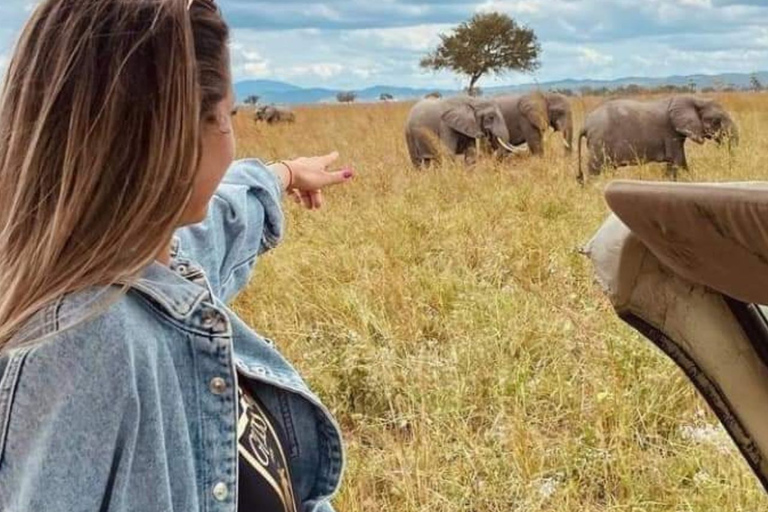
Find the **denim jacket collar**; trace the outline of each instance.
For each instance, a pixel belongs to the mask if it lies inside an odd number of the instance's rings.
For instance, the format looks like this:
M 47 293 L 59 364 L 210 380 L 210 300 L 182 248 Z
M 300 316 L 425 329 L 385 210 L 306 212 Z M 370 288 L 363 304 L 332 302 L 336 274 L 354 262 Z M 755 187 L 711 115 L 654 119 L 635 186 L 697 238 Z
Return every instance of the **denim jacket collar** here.
M 131 287 L 151 298 L 174 318 L 181 320 L 188 318 L 201 302 L 212 295 L 202 268 L 186 258 L 180 257 L 178 251 L 179 239 L 174 237 L 171 250 L 171 264 L 167 266 L 155 261 L 145 268 L 138 280 L 132 283 Z

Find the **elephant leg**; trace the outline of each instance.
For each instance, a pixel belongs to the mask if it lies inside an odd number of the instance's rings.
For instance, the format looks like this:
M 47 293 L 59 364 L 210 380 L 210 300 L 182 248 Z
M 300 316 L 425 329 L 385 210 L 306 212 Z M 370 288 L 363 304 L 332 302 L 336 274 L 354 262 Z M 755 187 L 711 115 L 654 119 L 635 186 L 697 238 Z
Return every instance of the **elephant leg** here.
M 443 134 L 442 139 L 445 145 L 452 150 L 453 154 L 457 156 L 462 155 L 466 165 L 473 165 L 477 160 L 477 156 L 476 139 L 467 136 L 454 131 L 451 131 Z
M 435 162 L 433 158 L 424 157 L 426 158 L 421 158 L 413 160 L 414 167 L 418 170 L 426 170 L 431 169 Z
M 679 139 L 666 139 L 665 143 L 667 166 L 667 176 L 674 181 L 677 181 L 678 169 L 688 171 L 688 165 L 684 145 L 686 139 L 683 138 Z
M 438 158 L 439 153 L 433 145 L 430 135 L 426 130 L 415 130 L 415 132 L 411 132 L 406 135 L 406 139 L 411 160 L 414 165 L 418 167 L 428 167 Z
M 677 176 L 678 174 L 677 169 L 679 168 L 672 163 L 667 161 L 666 172 L 667 177 L 673 181 L 677 181 Z
M 600 175 L 605 164 L 605 160 L 598 155 L 592 154 L 590 157 L 588 164 L 588 171 L 591 176 L 595 176 Z
M 469 166 L 474 165 L 477 161 L 477 150 L 475 144 L 470 144 L 465 148 L 464 152 L 464 156 L 465 164 Z
M 589 153 L 589 158 L 587 166 L 588 171 L 591 176 L 596 176 L 600 174 L 605 165 L 606 161 L 608 161 L 607 155 L 604 147 L 597 143 L 588 145 Z

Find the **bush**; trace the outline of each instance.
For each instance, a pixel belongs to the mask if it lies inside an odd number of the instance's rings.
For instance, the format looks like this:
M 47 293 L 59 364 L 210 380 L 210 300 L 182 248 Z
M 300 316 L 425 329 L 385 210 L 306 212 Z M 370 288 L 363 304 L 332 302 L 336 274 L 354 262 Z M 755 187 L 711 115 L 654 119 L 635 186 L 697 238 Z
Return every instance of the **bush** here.
M 357 93 L 350 91 L 344 92 L 339 92 L 336 97 L 338 102 L 343 103 L 351 103 L 355 101 L 357 97 Z

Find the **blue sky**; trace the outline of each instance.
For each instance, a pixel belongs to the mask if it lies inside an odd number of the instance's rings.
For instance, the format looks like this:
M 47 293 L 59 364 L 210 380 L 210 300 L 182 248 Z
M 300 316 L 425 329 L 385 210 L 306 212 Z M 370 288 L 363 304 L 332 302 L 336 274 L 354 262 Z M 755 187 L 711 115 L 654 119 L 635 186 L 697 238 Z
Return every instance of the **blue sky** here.
M 436 74 L 418 69 L 418 59 L 438 43 L 438 35 L 477 12 L 493 10 L 507 13 L 535 30 L 543 47 L 542 66 L 534 75 L 509 74 L 499 79 L 484 79 L 480 86 L 573 78 L 607 79 L 628 76 L 662 76 L 674 74 L 768 71 L 768 0 L 443 0 L 421 1 L 388 0 L 328 1 L 284 0 L 277 2 L 250 0 L 218 0 L 233 31 L 232 51 L 235 79 L 260 78 L 282 80 L 304 86 L 359 88 L 376 84 L 428 87 L 459 87 L 463 83 L 451 73 Z M 30 0 L 0 0 L 0 67 L 6 62 L 16 35 L 34 2 Z

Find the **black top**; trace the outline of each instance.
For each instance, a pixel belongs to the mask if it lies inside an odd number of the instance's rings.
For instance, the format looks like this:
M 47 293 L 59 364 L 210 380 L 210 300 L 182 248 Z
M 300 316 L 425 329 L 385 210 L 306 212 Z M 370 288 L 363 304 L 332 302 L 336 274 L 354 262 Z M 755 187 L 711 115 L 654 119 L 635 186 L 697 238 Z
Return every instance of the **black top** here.
M 279 426 L 254 394 L 239 385 L 238 389 L 239 401 L 239 417 L 237 428 L 239 460 L 239 479 L 238 512 L 296 512 L 297 507 L 289 469 L 283 448 L 285 444 L 284 436 Z

